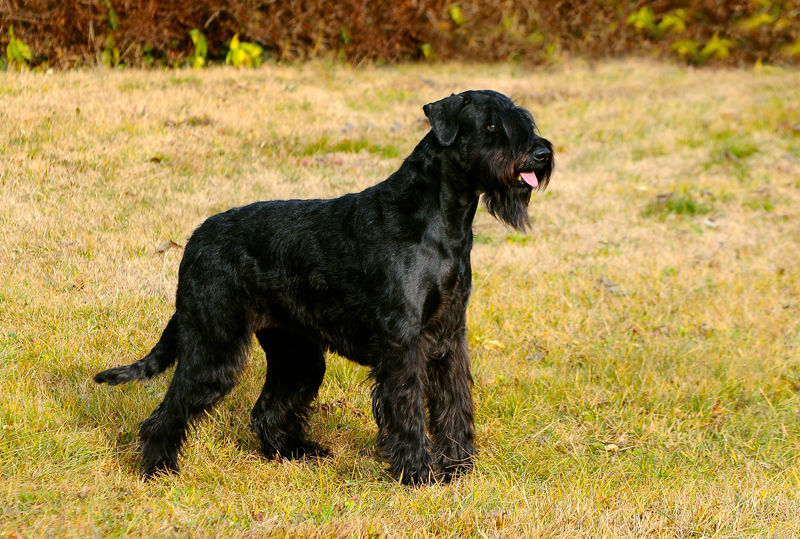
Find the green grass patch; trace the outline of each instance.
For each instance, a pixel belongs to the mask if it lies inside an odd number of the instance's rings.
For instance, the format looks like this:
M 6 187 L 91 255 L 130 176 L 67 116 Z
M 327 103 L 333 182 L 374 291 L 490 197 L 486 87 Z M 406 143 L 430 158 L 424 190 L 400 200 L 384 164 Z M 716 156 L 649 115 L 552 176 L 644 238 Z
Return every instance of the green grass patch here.
M 372 112 L 379 112 L 388 106 L 418 98 L 419 92 L 402 89 L 370 89 L 365 90 L 359 97 L 348 97 L 345 101 L 349 108 L 356 110 L 362 110 Z
M 643 217 L 655 217 L 663 220 L 667 216 L 671 214 L 679 216 L 685 216 L 690 217 L 709 214 L 713 209 L 710 204 L 700 200 L 695 196 L 689 193 L 667 193 L 669 194 L 659 195 L 653 202 L 652 200 L 642 212 Z
M 146 90 L 149 86 L 147 80 L 128 80 L 119 84 L 119 89 L 123 92 L 133 92 L 142 90 Z
M 168 80 L 168 84 L 163 86 L 166 88 L 172 86 L 193 86 L 198 87 L 202 85 L 202 81 L 198 77 L 192 76 L 170 76 Z
M 757 153 L 759 151 L 758 146 L 749 140 L 741 138 L 731 138 L 726 140 L 718 146 L 723 158 L 728 159 L 746 159 Z
M 666 155 L 669 153 L 662 143 L 656 143 L 643 147 L 637 147 L 632 150 L 631 155 L 631 159 L 635 161 L 640 161 L 646 159 Z
M 324 135 L 316 141 L 305 146 L 299 153 L 302 156 L 310 156 L 314 155 L 338 152 L 351 153 L 357 153 L 364 151 L 375 154 L 387 159 L 397 157 L 400 155 L 399 149 L 393 146 L 385 146 L 372 142 L 364 137 L 352 140 L 347 139 L 336 142 L 329 140 L 328 135 Z
M 772 196 L 766 195 L 758 195 L 750 198 L 744 201 L 742 205 L 755 211 L 761 211 L 770 212 L 775 209 L 775 202 Z

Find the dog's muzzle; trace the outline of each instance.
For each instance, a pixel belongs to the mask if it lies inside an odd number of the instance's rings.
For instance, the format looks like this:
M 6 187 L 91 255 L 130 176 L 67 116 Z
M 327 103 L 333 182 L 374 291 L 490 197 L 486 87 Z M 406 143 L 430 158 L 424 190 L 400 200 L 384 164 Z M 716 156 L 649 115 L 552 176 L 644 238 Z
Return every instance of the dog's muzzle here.
M 545 147 L 540 147 L 533 151 L 531 155 L 534 165 L 539 165 L 542 167 L 547 167 L 547 162 L 550 158 L 552 154 L 551 150 Z M 522 170 L 518 172 L 518 178 L 523 182 L 532 188 L 537 188 L 539 184 L 539 179 L 533 166 L 530 170 Z

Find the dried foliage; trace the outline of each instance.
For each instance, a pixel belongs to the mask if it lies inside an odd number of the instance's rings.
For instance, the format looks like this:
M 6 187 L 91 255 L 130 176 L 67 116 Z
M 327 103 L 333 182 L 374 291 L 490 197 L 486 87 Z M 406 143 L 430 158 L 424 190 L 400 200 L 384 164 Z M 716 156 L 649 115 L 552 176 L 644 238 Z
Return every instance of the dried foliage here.
M 64 67 L 84 63 L 182 65 L 192 54 L 191 30 L 198 29 L 207 36 L 209 59 L 224 59 L 230 39 L 238 33 L 242 39 L 262 45 L 273 60 L 295 61 L 322 56 L 358 63 L 363 61 L 390 62 L 428 58 L 492 61 L 514 59 L 538 63 L 562 52 L 598 57 L 634 53 L 677 55 L 697 64 L 710 60 L 727 63 L 762 61 L 796 61 L 800 56 L 800 3 L 796 0 L 655 0 L 651 1 L 595 0 L 566 0 L 554 4 L 540 0 L 463 0 L 453 3 L 442 0 L 408 0 L 372 2 L 365 0 L 203 0 L 190 2 L 173 0 L 0 0 L 0 48 L 9 43 L 8 28 L 14 25 L 17 36 L 34 50 L 36 64 Z

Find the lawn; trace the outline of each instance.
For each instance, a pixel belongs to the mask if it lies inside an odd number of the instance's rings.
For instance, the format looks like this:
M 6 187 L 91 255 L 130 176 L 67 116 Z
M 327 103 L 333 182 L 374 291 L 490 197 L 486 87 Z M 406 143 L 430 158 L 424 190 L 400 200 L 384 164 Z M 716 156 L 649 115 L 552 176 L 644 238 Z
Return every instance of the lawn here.
M 254 70 L 88 70 L 50 74 L 0 73 L 0 401 L 0 536 L 293 537 L 795 537 L 800 531 L 800 72 L 775 68 L 715 70 L 629 60 L 588 65 L 575 60 L 545 68 L 448 64 L 353 69 L 338 65 L 267 66 Z M 483 88 L 499 90 L 533 111 L 543 135 L 556 145 L 556 170 L 547 192 L 534 194 L 529 208 L 534 232 L 529 236 L 510 231 L 480 209 L 475 222 L 474 289 L 468 312 L 468 336 L 475 380 L 477 461 L 474 471 L 451 484 L 410 489 L 391 480 L 376 453 L 366 370 L 332 354 L 310 428 L 312 436 L 336 454 L 324 462 L 272 462 L 261 457 L 247 422 L 267 369 L 262 351 L 254 348 L 242 383 L 192 432 L 179 474 L 144 483 L 138 476 L 137 426 L 162 399 L 172 372 L 146 384 L 100 387 L 90 380 L 97 371 L 136 360 L 150 350 L 171 315 L 182 247 L 193 230 L 209 215 L 256 200 L 331 197 L 366 188 L 390 175 L 428 129 L 421 106 L 457 91 Z

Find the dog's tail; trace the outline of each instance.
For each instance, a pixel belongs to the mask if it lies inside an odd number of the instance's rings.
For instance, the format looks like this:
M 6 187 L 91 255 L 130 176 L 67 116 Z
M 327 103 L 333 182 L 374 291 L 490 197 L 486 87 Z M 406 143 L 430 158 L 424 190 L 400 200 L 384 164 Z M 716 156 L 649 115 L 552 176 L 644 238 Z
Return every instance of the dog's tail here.
M 162 372 L 174 364 L 177 358 L 178 323 L 174 314 L 163 332 L 159 341 L 145 357 L 129 365 L 112 368 L 101 372 L 94 376 L 94 382 L 99 383 L 106 383 L 110 385 L 116 385 L 133 381 L 150 379 Z

